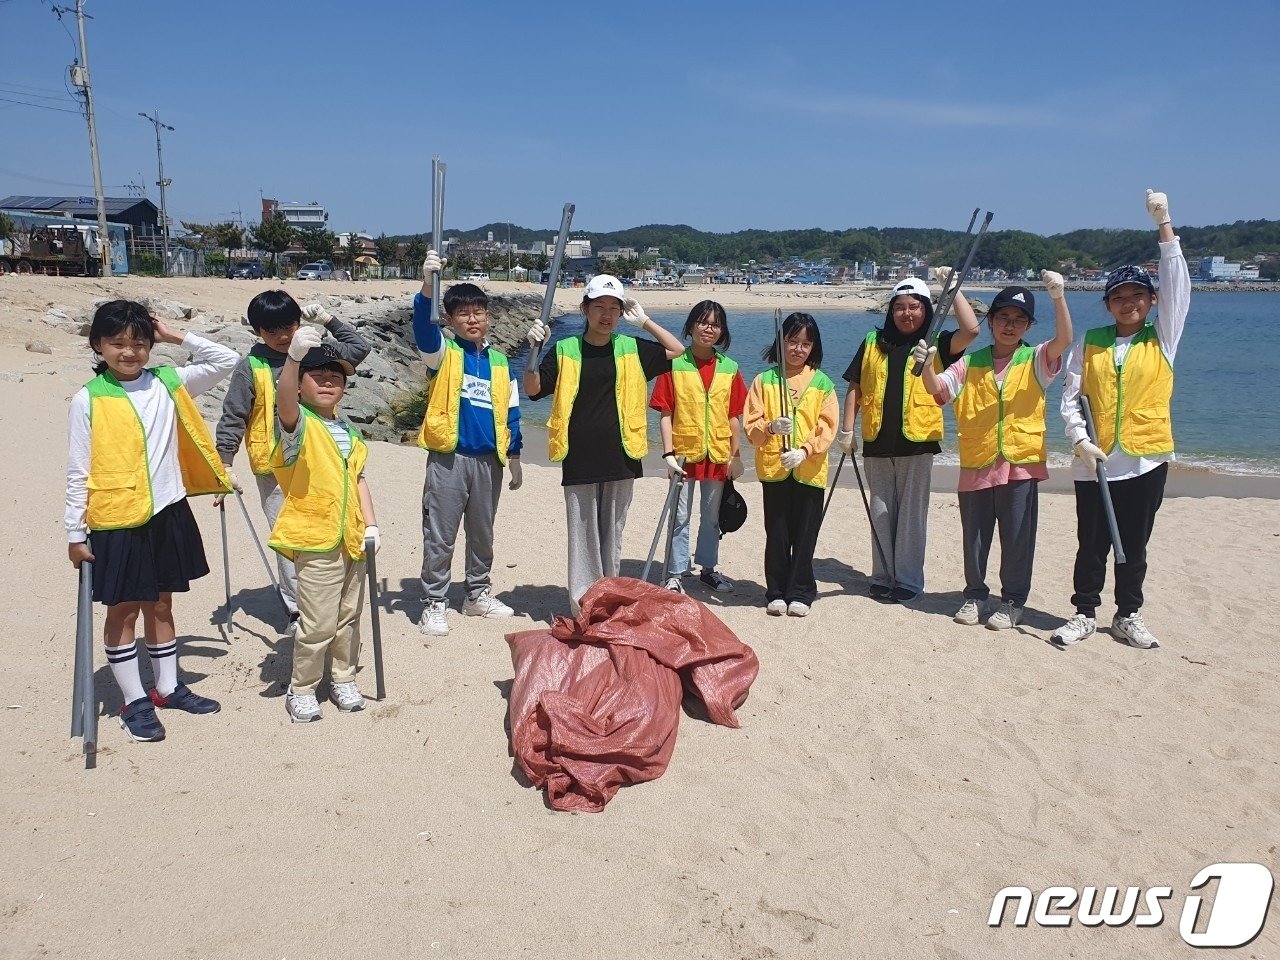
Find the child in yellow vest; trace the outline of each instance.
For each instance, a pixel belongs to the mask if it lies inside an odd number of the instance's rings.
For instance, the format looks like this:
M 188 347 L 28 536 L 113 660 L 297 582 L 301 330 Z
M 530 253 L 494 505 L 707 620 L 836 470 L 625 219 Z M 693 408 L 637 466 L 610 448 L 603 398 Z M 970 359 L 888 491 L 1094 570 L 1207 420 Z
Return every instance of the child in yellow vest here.
M 155 706 L 201 715 L 219 711 L 219 703 L 196 694 L 178 680 L 177 645 L 172 608 L 173 592 L 187 592 L 190 582 L 209 573 L 200 534 L 186 497 L 230 491 L 230 481 L 217 457 L 213 441 L 192 399 L 227 377 L 238 358 L 233 351 L 195 335 L 172 330 L 139 303 L 117 299 L 99 306 L 90 325 L 89 344 L 102 361 L 94 368 L 98 376 L 73 396 L 68 419 L 69 444 L 65 520 L 71 564 L 93 561 L 93 599 L 107 606 L 104 634 L 108 663 L 124 699 L 120 722 L 134 740 L 155 741 L 166 737 Z M 182 368 L 164 366 L 145 368 L 155 342 L 182 345 L 193 353 L 193 361 Z M 135 631 L 140 613 L 156 685 L 147 695 L 140 679 Z
M 322 678 L 326 652 L 331 656 L 330 699 L 343 713 L 362 709 L 365 701 L 355 682 L 359 651 L 359 620 L 364 597 L 365 541 L 371 538 L 375 552 L 381 543 L 370 492 L 363 475 L 368 449 L 360 435 L 338 416 L 337 409 L 355 367 L 310 326 L 295 331 L 278 383 L 277 414 L 279 437 L 271 461 L 285 498 L 268 545 L 294 562 L 297 570 L 299 620 L 294 639 L 292 675 L 285 706 L 294 723 L 322 719 L 316 691 Z
M 994 530 L 998 524 L 1001 548 L 1001 607 L 985 621 L 989 630 L 1011 629 L 1020 622 L 1030 589 L 1037 529 L 1039 483 L 1048 478 L 1044 412 L 1046 391 L 1061 368 L 1061 357 L 1071 342 L 1072 328 L 1061 274 L 1046 270 L 1040 274 L 1055 308 L 1054 338 L 1033 347 L 1023 342 L 1023 335 L 1036 320 L 1033 292 L 1021 286 L 1005 287 L 996 296 L 987 315 L 993 345 L 961 358 L 939 375 L 933 362 L 938 349 L 919 340 L 912 359 L 923 364 L 923 384 L 940 406 L 954 400 L 960 462 L 958 498 L 961 519 L 965 578 L 964 603 L 953 619 L 968 626 L 980 623 L 990 592 L 986 584 L 986 569 Z M 960 295 L 954 304 L 960 325 L 978 322 L 967 299 Z
M 752 383 L 745 401 L 744 426 L 747 438 L 755 449 L 756 474 L 762 484 L 765 531 L 766 612 L 770 615 L 807 616 L 817 595 L 812 563 L 819 530 L 828 469 L 828 451 L 838 429 L 839 413 L 833 381 L 819 369 L 823 355 L 820 331 L 812 315 L 794 312 L 782 324 L 787 415 L 783 412 L 778 366 L 763 371 Z M 777 345 L 773 343 L 762 355 L 767 362 L 778 364 Z
M 230 467 L 243 440 L 260 501 L 269 525 L 274 525 L 284 498 L 269 462 L 275 442 L 275 388 L 293 335 L 303 321 L 323 326 L 330 333 L 335 350 L 356 367 L 370 353 L 370 345 L 354 328 L 331 315 L 316 301 L 302 307 L 284 290 L 267 290 L 253 297 L 246 310 L 249 326 L 260 340 L 236 366 L 229 381 L 215 435 L 218 453 L 237 491 L 242 487 Z M 277 558 L 281 596 L 291 616 L 290 630 L 297 624 L 296 577 L 293 563 L 282 555 Z
M 1107 277 L 1103 301 L 1115 323 L 1088 331 L 1073 346 L 1066 362 L 1061 412 L 1076 453 L 1073 474 L 1075 482 L 1078 546 L 1073 574 L 1075 615 L 1052 634 L 1050 642 L 1064 649 L 1094 634 L 1111 539 L 1098 488 L 1096 464 L 1103 464 L 1126 562 L 1114 566 L 1116 611 L 1111 626 L 1114 637 L 1142 650 L 1159 646 L 1141 614 L 1146 569 L 1146 549 L 1162 499 L 1169 462 L 1174 459 L 1171 407 L 1175 358 L 1190 304 L 1190 279 L 1187 264 L 1171 224 L 1166 194 L 1147 190 L 1146 209 L 1158 228 L 1158 292 L 1146 271 L 1138 266 L 1122 266 Z M 1098 434 L 1096 445 L 1088 439 L 1080 399 L 1088 397 Z M 1147 321 L 1153 306 L 1157 311 L 1154 324 Z

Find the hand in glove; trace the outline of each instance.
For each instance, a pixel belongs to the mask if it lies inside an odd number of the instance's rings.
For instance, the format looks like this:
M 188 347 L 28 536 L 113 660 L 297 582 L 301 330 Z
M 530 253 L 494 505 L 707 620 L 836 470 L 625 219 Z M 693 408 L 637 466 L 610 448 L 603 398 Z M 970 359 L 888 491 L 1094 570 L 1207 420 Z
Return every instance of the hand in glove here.
M 510 478 L 508 488 L 513 491 L 518 490 L 522 485 L 523 480 L 521 460 L 517 457 L 511 457 L 508 461 L 508 466 L 510 474 Z
M 1040 273 L 1040 279 L 1044 284 L 1049 295 L 1054 300 L 1058 300 L 1064 298 L 1064 278 L 1060 273 L 1049 270 L 1042 270 Z
M 1083 438 L 1075 444 L 1075 454 L 1085 461 L 1090 470 L 1095 470 L 1098 462 L 1104 462 L 1108 459 L 1107 454 L 1089 439 Z
M 323 306 L 318 302 L 313 301 L 303 306 L 301 311 L 303 321 L 326 326 L 333 320 L 333 316 L 325 310 Z
M 542 324 L 540 318 L 535 320 L 526 335 L 526 338 L 532 348 L 537 349 L 546 339 L 549 333 L 548 327 Z
M 668 478 L 675 477 L 684 478 L 684 473 L 682 467 L 674 453 L 666 453 L 662 458 L 668 469 Z
M 427 253 L 422 265 L 422 276 L 424 284 L 430 284 L 434 275 L 442 269 L 444 262 L 433 248 Z
M 776 435 L 790 435 L 793 429 L 793 423 L 791 417 L 779 417 L 768 423 L 768 433 Z
M 372 549 L 375 556 L 380 550 L 380 532 L 378 526 L 374 525 L 370 525 L 365 527 L 364 538 L 366 542 L 372 539 Z
M 942 289 L 946 289 L 949 279 L 954 269 L 948 266 L 940 266 L 935 269 L 936 280 Z
M 737 480 L 744 474 L 744 465 L 740 455 L 735 455 L 732 459 L 729 465 L 729 476 L 731 480 Z
M 784 451 L 781 455 L 781 463 L 784 469 L 791 471 L 795 469 L 801 465 L 808 456 L 803 448 L 797 448 L 792 450 Z
M 638 327 L 642 327 L 644 323 L 650 319 L 640 304 L 633 298 L 628 298 L 623 302 L 624 311 L 622 315 L 623 320 Z
M 912 354 L 913 362 L 917 364 L 930 365 L 934 359 L 937 353 L 937 347 L 928 345 L 925 340 L 921 339 L 912 350 Z
M 1147 211 L 1158 227 L 1171 221 L 1167 195 L 1162 192 L 1157 192 L 1151 189 L 1147 189 L 1145 202 Z
M 230 466 L 224 465 L 224 471 L 234 491 L 238 492 L 242 492 L 243 488 Z M 225 498 L 226 494 L 218 494 L 213 497 L 212 503 L 215 508 L 220 506 Z
M 313 327 L 307 326 L 302 326 L 293 334 L 288 350 L 289 359 L 299 362 L 305 357 L 308 352 L 314 348 L 321 346 L 322 338 L 320 332 Z
M 853 430 L 846 430 L 837 432 L 836 441 L 843 453 L 847 455 L 853 455 L 856 449 L 856 443 Z

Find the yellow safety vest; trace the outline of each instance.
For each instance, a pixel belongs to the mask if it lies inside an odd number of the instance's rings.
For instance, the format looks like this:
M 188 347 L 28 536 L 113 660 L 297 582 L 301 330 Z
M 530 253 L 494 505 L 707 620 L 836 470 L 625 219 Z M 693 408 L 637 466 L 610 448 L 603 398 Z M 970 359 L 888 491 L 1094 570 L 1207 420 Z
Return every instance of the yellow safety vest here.
M 729 463 L 731 447 L 731 433 L 729 409 L 732 386 L 738 370 L 738 363 L 717 352 L 711 386 L 707 388 L 692 352 L 689 351 L 672 361 L 672 378 L 675 400 L 672 422 L 672 450 L 692 463 L 709 459 L 715 464 Z
M 87 483 L 86 525 L 92 530 L 129 529 L 149 522 L 155 511 L 143 425 L 128 395 L 111 371 L 105 371 L 86 385 L 90 402 L 90 462 Z M 177 370 L 166 365 L 150 370 L 164 384 L 174 404 L 177 419 L 178 461 L 184 487 L 189 496 L 230 492 L 232 488 L 207 427 Z
M 615 395 L 622 446 L 627 456 L 636 460 L 643 459 L 648 449 L 645 406 L 646 394 L 646 379 L 640 362 L 635 338 L 614 333 L 611 338 L 615 363 Z M 547 423 L 549 456 L 553 462 L 564 461 L 569 449 L 569 421 L 580 384 L 582 359 L 582 336 L 577 336 L 560 340 L 556 345 L 558 374 L 551 412 Z
M 865 441 L 875 440 L 880 433 L 884 414 L 884 399 L 889 372 L 888 365 L 889 355 L 878 346 L 875 330 L 867 333 L 859 380 L 862 414 L 862 436 Z M 943 439 L 944 431 L 942 410 L 925 388 L 921 378 L 910 375 L 915 360 L 908 353 L 903 382 L 903 409 L 902 413 L 903 435 L 909 440 L 916 442 L 937 441 Z M 935 372 L 943 372 L 940 357 L 935 356 Z
M 829 459 L 825 453 L 808 457 L 793 471 L 788 472 L 782 465 L 783 437 L 771 434 L 762 446 L 756 448 L 755 455 L 756 474 L 761 481 L 769 482 L 780 481 L 792 474 L 798 482 L 825 489 Z M 834 384 L 822 370 L 814 370 L 812 378 L 790 412 L 793 423 L 790 447 L 796 450 L 809 439 L 818 423 L 823 405 L 828 395 L 834 392 Z M 776 367 L 764 370 L 757 378 L 761 383 L 766 423 L 782 416 L 780 404 L 778 371 Z
M 269 363 L 262 358 L 251 355 L 247 358 L 250 369 L 254 391 L 254 400 L 246 426 L 245 446 L 252 472 L 256 475 L 269 475 L 272 471 L 271 456 L 276 440 L 276 385 L 274 373 Z
M 453 453 L 459 443 L 459 416 L 464 366 L 464 350 L 455 340 L 446 340 L 440 367 L 431 379 L 423 422 L 418 439 L 418 446 L 440 453 Z M 490 367 L 489 383 L 495 434 L 496 454 L 501 464 L 506 465 L 510 439 L 508 420 L 511 389 L 507 357 L 497 349 L 487 348 Z
M 367 459 L 367 446 L 360 436 L 348 426 L 351 443 L 350 452 L 345 458 L 323 421 L 306 407 L 301 407 L 299 427 L 303 432 L 297 456 L 291 464 L 284 463 L 284 442 L 277 442 L 272 458 L 274 472 L 285 498 L 270 537 L 269 546 L 291 560 L 299 553 L 326 553 L 341 547 L 354 560 L 363 560 L 365 523 L 360 504 L 358 483 Z
M 1123 453 L 1137 457 L 1171 454 L 1174 449 L 1171 415 L 1171 399 L 1174 382 L 1173 368 L 1164 354 L 1153 326 L 1149 322 L 1133 337 L 1120 368 L 1115 365 L 1116 326 L 1112 325 L 1088 330 L 1085 336 L 1081 390 L 1089 399 L 1097 432 L 1098 447 L 1110 455 L 1118 440 Z
M 1046 462 L 1045 421 L 1044 417 L 1045 393 L 1035 374 L 1035 348 L 1022 344 L 1011 356 L 1002 382 L 995 381 L 993 349 L 987 346 L 969 358 L 965 379 L 955 400 L 960 466 L 966 469 L 978 469 L 990 466 L 999 455 L 1011 464 L 1041 464 Z

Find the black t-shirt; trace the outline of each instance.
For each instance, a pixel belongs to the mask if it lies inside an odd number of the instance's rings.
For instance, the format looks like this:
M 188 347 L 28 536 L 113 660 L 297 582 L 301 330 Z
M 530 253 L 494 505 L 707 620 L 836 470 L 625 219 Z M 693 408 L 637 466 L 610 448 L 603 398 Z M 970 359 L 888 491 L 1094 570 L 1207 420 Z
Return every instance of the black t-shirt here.
M 616 367 L 612 343 L 596 347 L 582 339 L 581 344 L 582 363 L 579 389 L 573 405 L 568 428 L 569 450 L 562 464 L 562 486 L 615 481 L 642 476 L 642 462 L 628 457 L 622 446 L 615 390 Z M 636 337 L 638 358 L 646 380 L 650 381 L 672 368 L 665 349 L 655 341 Z M 554 393 L 558 375 L 557 352 L 552 348 L 539 367 L 540 391 L 528 399 L 537 400 Z
M 940 452 L 940 444 L 935 441 L 918 442 L 907 439 L 903 434 L 903 380 L 908 356 L 918 339 L 900 344 L 889 344 L 888 374 L 884 398 L 884 412 L 881 429 L 875 440 L 865 441 L 863 448 L 863 457 L 902 457 L 923 454 L 935 454 Z M 944 369 L 959 359 L 963 352 L 951 353 L 951 341 L 955 331 L 943 331 L 938 338 L 938 354 Z M 859 385 L 865 350 L 864 340 L 843 376 L 844 380 L 852 385 Z

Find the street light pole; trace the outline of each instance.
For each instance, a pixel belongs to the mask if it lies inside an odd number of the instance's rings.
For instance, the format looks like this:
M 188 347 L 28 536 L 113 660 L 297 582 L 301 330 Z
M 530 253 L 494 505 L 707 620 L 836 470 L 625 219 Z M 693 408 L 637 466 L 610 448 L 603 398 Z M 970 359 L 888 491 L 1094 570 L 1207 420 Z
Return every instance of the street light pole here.
M 167 216 L 166 197 L 166 187 L 173 182 L 165 178 L 163 168 L 161 129 L 174 132 L 175 128 L 159 121 L 157 109 L 154 116 L 141 112 L 137 114 L 152 123 L 155 129 L 158 166 L 158 178 L 157 185 L 160 190 L 160 210 L 163 244 L 163 275 L 168 276 L 170 272 L 169 253 L 169 224 Z
M 103 277 L 111 276 L 111 257 L 96 131 L 96 123 L 90 78 L 84 22 L 84 0 L 77 0 L 76 5 L 80 61 L 79 66 L 71 69 L 72 84 L 84 90 L 85 115 L 87 120 L 91 152 L 91 158 L 99 232 L 99 248 L 100 272 Z M 54 12 L 60 17 L 65 8 L 54 7 Z

